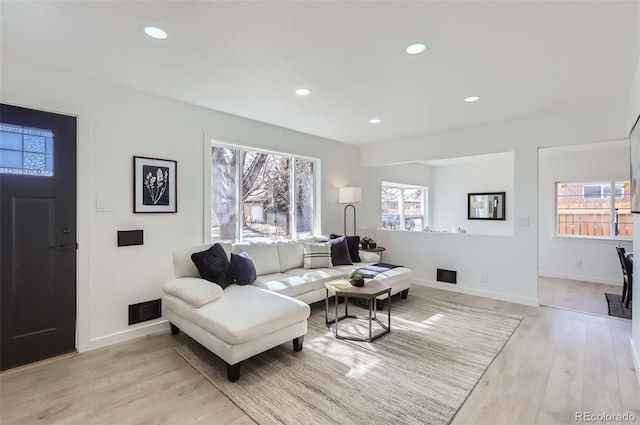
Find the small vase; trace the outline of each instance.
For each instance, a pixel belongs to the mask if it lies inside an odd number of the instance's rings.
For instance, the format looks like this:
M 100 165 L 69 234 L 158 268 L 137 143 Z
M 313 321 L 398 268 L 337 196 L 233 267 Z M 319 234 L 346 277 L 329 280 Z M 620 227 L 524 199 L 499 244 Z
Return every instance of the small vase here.
M 365 279 L 350 279 L 350 284 L 353 286 L 359 287 L 364 286 L 365 281 L 363 280 Z
M 377 247 L 377 243 L 373 242 L 375 243 L 369 243 L 368 246 L 369 249 L 375 249 Z

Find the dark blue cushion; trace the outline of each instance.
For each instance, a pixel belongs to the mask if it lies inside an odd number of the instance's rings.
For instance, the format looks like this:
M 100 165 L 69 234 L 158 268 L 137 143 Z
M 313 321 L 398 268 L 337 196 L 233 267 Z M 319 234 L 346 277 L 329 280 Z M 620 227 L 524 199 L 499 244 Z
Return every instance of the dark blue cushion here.
M 233 275 L 230 262 L 224 249 L 221 245 L 216 243 L 205 251 L 194 253 L 190 256 L 196 266 L 202 278 L 215 283 L 224 288 L 233 282 Z
M 257 277 L 256 268 L 248 253 L 243 251 L 238 254 L 231 253 L 231 266 L 236 285 L 247 285 L 253 283 Z
M 361 262 L 361 259 L 359 255 L 360 241 L 360 236 L 346 236 L 347 243 L 349 251 L 349 255 L 352 262 Z M 330 237 L 332 239 L 336 239 L 342 236 L 341 235 L 331 234 Z
M 353 265 L 350 255 L 346 237 L 342 236 L 331 240 L 331 257 L 333 266 L 344 265 Z

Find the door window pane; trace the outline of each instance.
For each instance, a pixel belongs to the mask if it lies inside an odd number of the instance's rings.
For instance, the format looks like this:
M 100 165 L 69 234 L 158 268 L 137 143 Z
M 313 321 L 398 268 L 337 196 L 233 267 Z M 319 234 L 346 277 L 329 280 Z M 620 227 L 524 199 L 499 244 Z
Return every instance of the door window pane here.
M 0 124 L 0 173 L 5 174 L 18 174 L 44 176 L 53 176 L 53 147 L 54 135 L 52 131 L 44 129 L 38 129 L 6 124 Z

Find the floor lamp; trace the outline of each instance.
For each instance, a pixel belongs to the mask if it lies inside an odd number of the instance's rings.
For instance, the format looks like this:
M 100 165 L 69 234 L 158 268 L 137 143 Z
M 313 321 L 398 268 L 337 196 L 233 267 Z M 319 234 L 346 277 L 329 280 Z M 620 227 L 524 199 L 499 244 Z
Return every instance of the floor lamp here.
M 361 188 L 355 187 L 345 187 L 339 189 L 339 203 L 347 203 L 344 209 L 344 235 L 347 236 L 347 210 L 350 206 L 353 210 L 353 225 L 354 237 L 357 231 L 356 222 L 356 207 L 351 203 L 357 203 L 361 202 Z

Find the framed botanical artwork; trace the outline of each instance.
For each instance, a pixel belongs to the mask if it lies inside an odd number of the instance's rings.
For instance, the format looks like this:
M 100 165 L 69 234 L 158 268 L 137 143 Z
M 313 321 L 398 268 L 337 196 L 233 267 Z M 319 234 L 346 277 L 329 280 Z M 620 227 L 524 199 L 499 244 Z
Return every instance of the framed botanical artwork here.
M 630 144 L 631 148 L 630 157 L 631 192 L 631 213 L 640 213 L 640 115 L 635 123 L 630 135 Z
M 133 158 L 134 178 L 134 213 L 173 213 L 177 212 L 177 161 L 134 156 Z

